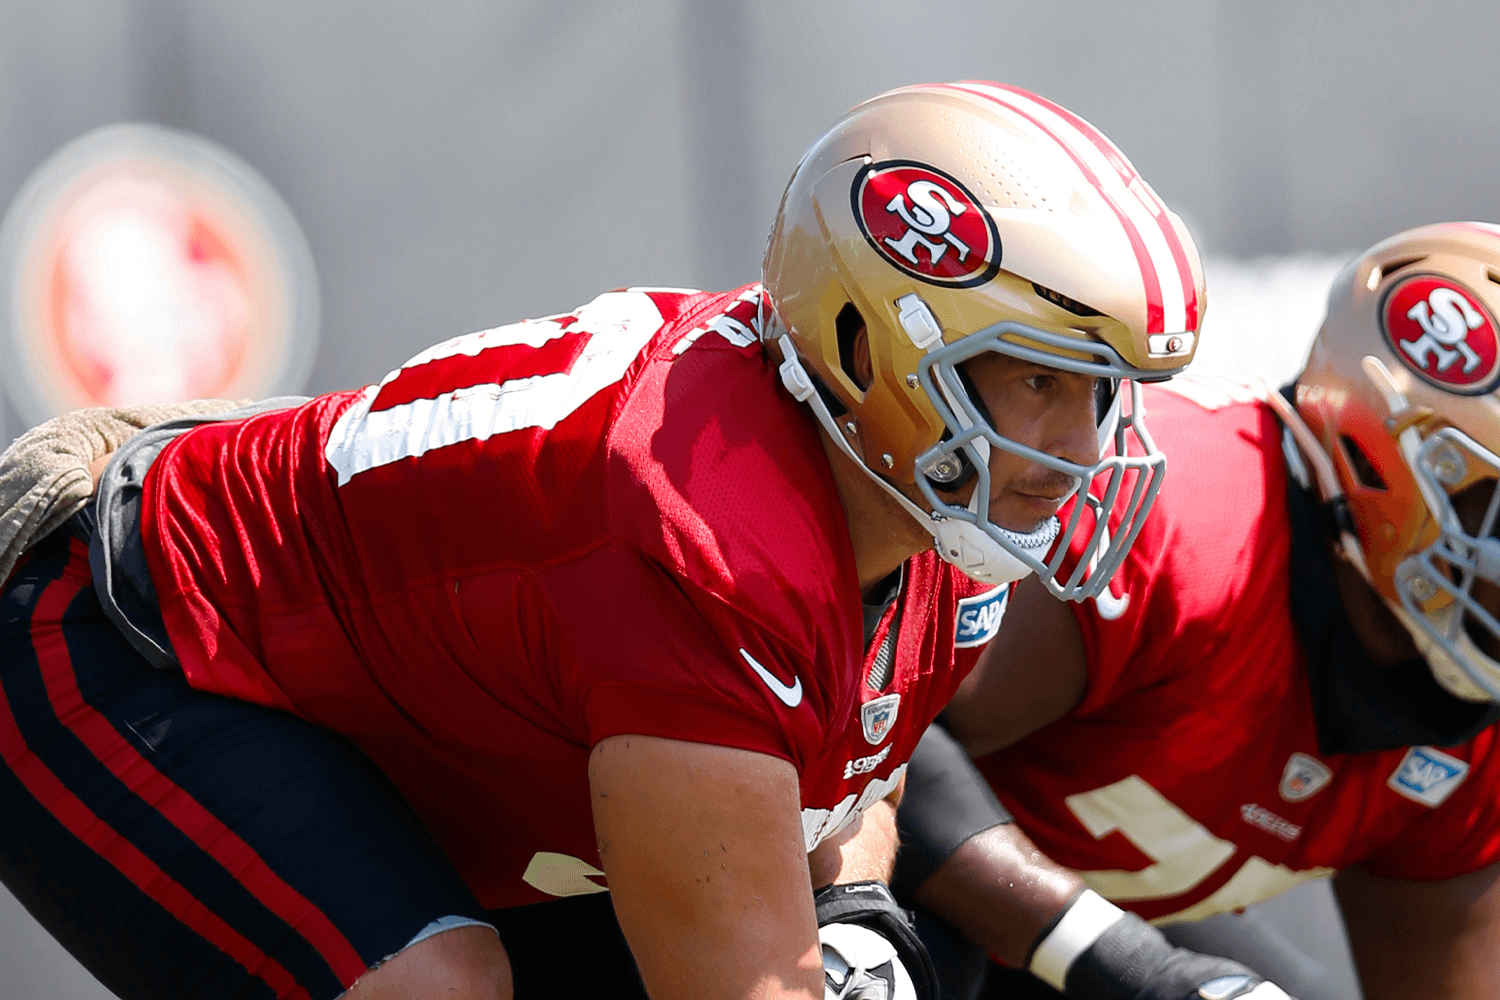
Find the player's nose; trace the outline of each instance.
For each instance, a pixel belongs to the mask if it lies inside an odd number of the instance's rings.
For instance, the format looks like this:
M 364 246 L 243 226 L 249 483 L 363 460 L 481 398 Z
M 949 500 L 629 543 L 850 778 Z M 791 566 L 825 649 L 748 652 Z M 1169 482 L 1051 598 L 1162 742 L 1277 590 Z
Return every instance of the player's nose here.
M 1079 465 L 1092 466 L 1099 460 L 1100 450 L 1096 404 L 1097 380 L 1090 376 L 1068 373 L 1061 377 L 1062 389 L 1044 417 L 1041 450 L 1053 457 Z

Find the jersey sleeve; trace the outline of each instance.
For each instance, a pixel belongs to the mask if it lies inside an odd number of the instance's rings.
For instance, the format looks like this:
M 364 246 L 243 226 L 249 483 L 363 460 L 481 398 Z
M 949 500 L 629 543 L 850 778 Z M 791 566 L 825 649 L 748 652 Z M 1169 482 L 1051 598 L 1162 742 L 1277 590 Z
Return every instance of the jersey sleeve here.
M 615 545 L 547 573 L 543 584 L 557 636 L 566 649 L 559 677 L 563 705 L 571 706 L 574 727 L 591 746 L 613 735 L 636 734 L 744 749 L 787 759 L 800 773 L 821 747 L 831 705 L 841 694 L 814 672 L 810 659 L 716 596 L 671 573 L 628 545 Z
M 1404 808 L 1422 810 L 1416 819 L 1403 826 L 1398 834 L 1361 862 L 1360 866 L 1378 876 L 1419 881 L 1435 881 L 1465 875 L 1500 861 L 1500 748 L 1495 727 L 1489 728 L 1467 745 L 1470 771 L 1465 781 L 1439 806 L 1431 809 L 1401 800 Z M 1446 753 L 1458 755 L 1462 752 L 1451 748 Z M 1384 787 L 1377 794 L 1388 794 Z

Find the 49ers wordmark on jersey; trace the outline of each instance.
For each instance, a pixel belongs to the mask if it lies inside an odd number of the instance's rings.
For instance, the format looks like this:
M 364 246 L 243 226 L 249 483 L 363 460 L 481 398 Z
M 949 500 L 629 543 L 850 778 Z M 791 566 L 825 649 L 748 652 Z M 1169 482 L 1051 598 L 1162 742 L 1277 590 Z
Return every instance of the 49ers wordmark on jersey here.
M 1415 274 L 1398 283 L 1388 294 L 1380 310 L 1381 325 L 1390 347 L 1405 364 L 1425 381 L 1450 392 L 1476 396 L 1491 391 L 1500 379 L 1500 341 L 1495 320 L 1472 292 L 1450 279 L 1430 274 Z
M 928 283 L 953 287 L 972 287 L 991 280 L 999 271 L 1002 248 L 992 217 L 980 209 L 977 201 L 957 180 L 925 164 L 901 159 L 868 164 L 856 176 L 850 193 L 854 215 L 867 240 L 897 269 Z

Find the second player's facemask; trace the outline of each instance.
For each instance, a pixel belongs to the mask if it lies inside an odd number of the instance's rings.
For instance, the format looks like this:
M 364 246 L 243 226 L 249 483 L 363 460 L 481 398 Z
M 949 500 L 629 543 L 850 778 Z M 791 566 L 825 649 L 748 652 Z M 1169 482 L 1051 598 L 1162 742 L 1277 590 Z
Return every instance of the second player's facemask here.
M 1495 537 L 1500 521 L 1500 458 L 1455 427 L 1441 428 L 1419 444 L 1402 442 L 1423 498 L 1440 533 L 1430 545 L 1402 560 L 1395 570 L 1394 581 L 1402 615 L 1439 680 L 1453 693 L 1472 700 L 1500 700 L 1500 662 L 1483 651 L 1481 643 L 1500 647 L 1500 620 L 1477 599 L 1476 585 L 1500 588 L 1500 538 Z M 1473 504 L 1465 504 L 1470 524 L 1466 525 L 1448 490 L 1477 474 L 1485 478 L 1465 491 L 1480 491 Z M 1479 501 L 1484 501 L 1482 516 L 1473 524 Z
M 984 579 L 975 568 L 1014 579 L 1032 573 L 1057 597 L 1079 601 L 1099 594 L 1123 561 L 1160 489 L 1166 462 L 1145 429 L 1138 382 L 1120 378 L 1129 368 L 1107 344 L 1084 343 L 1017 322 L 1003 322 L 928 352 L 917 369 L 923 387 L 948 429 L 942 441 L 918 457 L 916 483 L 932 510 L 932 526 L 939 555 L 969 575 Z M 964 362 L 991 351 L 1029 362 L 1098 379 L 1095 408 L 1100 459 L 1088 466 L 1035 450 L 1000 434 L 963 371 Z M 990 517 L 992 475 L 989 465 L 992 447 L 1065 475 L 1072 481 L 1075 501 L 1028 533 L 996 524 Z M 1109 521 L 1122 492 L 1128 495 L 1112 535 Z M 1128 454 L 1127 429 L 1139 440 L 1141 455 Z M 954 492 L 973 481 L 967 504 L 958 500 Z M 1126 385 L 1130 399 L 1128 411 L 1122 406 Z M 1071 548 L 1077 559 L 1066 573 Z M 1081 547 L 1074 544 L 1082 532 L 1088 533 Z

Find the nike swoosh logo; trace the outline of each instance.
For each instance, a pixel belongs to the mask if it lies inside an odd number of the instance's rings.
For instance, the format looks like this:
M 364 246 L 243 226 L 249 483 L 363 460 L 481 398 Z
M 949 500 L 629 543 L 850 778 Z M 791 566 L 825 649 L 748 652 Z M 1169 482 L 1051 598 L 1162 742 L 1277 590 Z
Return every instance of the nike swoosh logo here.
M 1117 598 L 1106 584 L 1104 589 L 1094 598 L 1099 615 L 1106 620 L 1113 621 L 1119 619 L 1125 612 L 1129 604 L 1130 597 L 1128 593 Z
M 742 646 L 739 651 L 742 657 L 761 678 L 779 700 L 789 708 L 796 708 L 801 702 L 803 693 L 800 677 L 796 678 L 793 684 L 789 685 L 784 684 L 752 657 Z
M 1095 597 L 1096 608 L 1101 618 L 1110 621 L 1118 620 L 1125 612 L 1131 600 L 1128 592 L 1120 597 L 1116 597 L 1107 583 Z M 1094 572 L 1098 564 L 1101 551 L 1109 549 L 1110 543 L 1110 536 L 1107 526 L 1101 533 L 1100 545 L 1094 552 L 1091 558 L 1089 567 L 1090 573 Z

